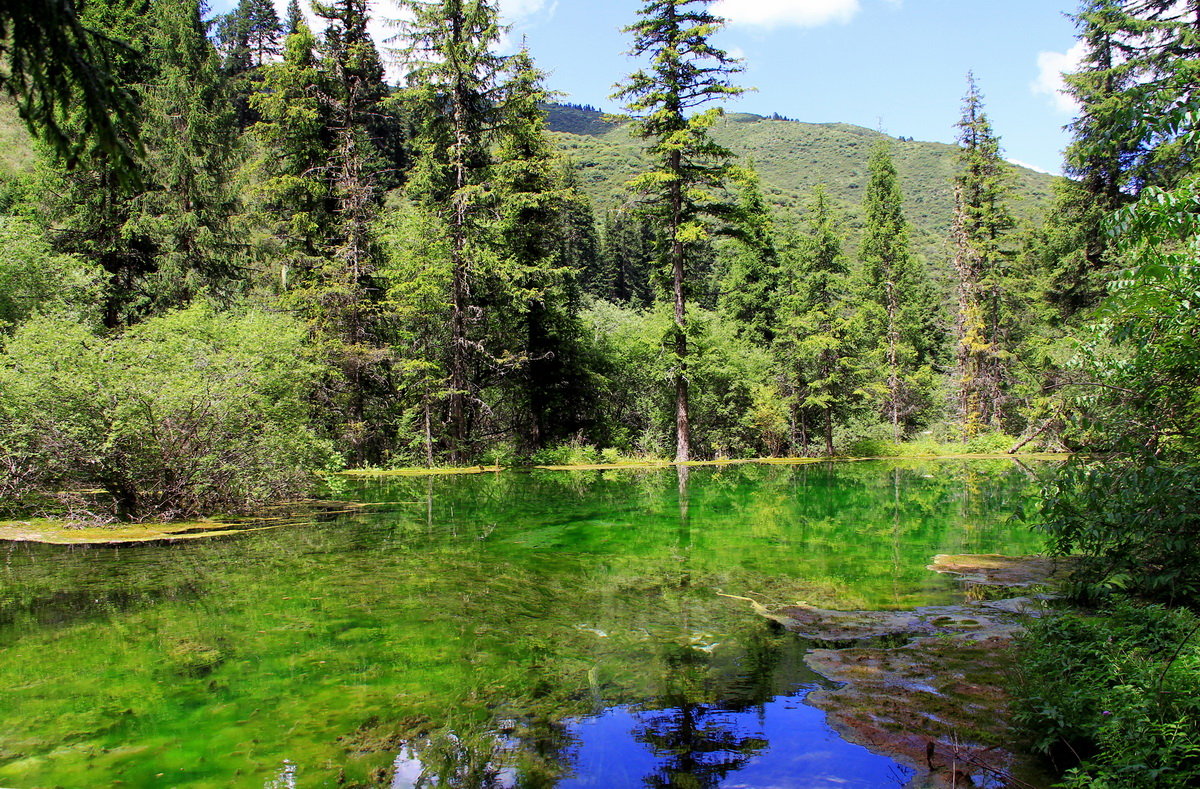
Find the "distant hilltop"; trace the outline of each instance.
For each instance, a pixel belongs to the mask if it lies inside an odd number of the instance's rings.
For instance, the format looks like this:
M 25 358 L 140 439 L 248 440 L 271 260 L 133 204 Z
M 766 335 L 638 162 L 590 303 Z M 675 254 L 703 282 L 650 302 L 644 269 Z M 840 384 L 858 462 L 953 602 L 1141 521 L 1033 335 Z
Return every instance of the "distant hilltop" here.
M 905 197 L 905 214 L 913 228 L 913 249 L 925 255 L 935 269 L 947 257 L 946 244 L 953 212 L 952 178 L 957 162 L 957 145 L 916 141 L 909 137 L 892 137 L 864 127 L 843 123 L 806 123 L 775 114 L 729 113 L 713 131 L 713 138 L 756 166 L 766 198 L 786 215 L 801 215 L 815 185 L 823 183 L 845 217 L 847 238 L 854 246 L 861 224 L 862 191 L 867 183 L 867 162 L 876 141 L 883 137 L 893 141 L 892 153 Z M 624 184 L 644 166 L 640 144 L 612 117 L 587 104 L 547 104 L 549 126 L 564 154 L 572 160 L 598 213 L 621 204 L 626 199 Z M 1050 200 L 1054 176 L 1012 164 L 1014 174 L 1012 207 L 1017 218 L 1038 222 Z

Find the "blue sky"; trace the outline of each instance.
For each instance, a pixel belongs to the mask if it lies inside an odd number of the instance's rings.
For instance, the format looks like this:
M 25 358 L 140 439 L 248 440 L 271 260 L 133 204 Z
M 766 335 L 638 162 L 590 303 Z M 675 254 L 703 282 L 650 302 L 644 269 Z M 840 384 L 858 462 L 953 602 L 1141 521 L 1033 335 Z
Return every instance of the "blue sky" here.
M 1065 14 L 1076 10 L 1076 0 L 720 0 L 713 9 L 730 20 L 716 43 L 746 59 L 740 84 L 758 89 L 727 106 L 730 111 L 780 114 L 806 122 L 846 122 L 922 140 L 953 142 L 968 70 L 973 71 L 985 99 L 985 107 L 1009 159 L 1057 173 L 1068 137 L 1063 129 L 1075 112 L 1053 88 L 1058 72 L 1069 67 L 1076 53 L 1073 23 Z M 509 49 L 524 40 L 540 68 L 549 73 L 548 87 L 566 93 L 565 100 L 615 111 L 620 107 L 608 98 L 614 84 L 638 65 L 625 54 L 630 38 L 619 29 L 637 19 L 640 0 L 500 0 L 501 11 L 511 26 Z M 372 13 L 381 19 L 398 15 L 390 0 L 373 0 Z M 236 0 L 214 0 L 214 12 L 226 10 Z M 380 23 L 376 41 L 388 35 Z

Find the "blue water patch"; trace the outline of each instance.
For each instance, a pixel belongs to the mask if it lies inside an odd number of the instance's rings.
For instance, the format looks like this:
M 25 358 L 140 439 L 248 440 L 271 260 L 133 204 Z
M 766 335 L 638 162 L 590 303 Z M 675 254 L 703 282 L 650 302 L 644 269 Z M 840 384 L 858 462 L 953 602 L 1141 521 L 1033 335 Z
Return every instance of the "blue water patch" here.
M 825 713 L 803 702 L 813 686 L 749 709 L 737 711 L 699 705 L 665 710 L 643 710 L 620 706 L 574 724 L 571 729 L 581 742 L 575 754 L 575 775 L 560 782 L 561 789 L 582 789 L 586 787 L 658 787 L 677 786 L 770 789 L 837 787 L 841 789 L 872 789 L 903 786 L 914 776 L 912 770 L 840 737 L 827 723 Z

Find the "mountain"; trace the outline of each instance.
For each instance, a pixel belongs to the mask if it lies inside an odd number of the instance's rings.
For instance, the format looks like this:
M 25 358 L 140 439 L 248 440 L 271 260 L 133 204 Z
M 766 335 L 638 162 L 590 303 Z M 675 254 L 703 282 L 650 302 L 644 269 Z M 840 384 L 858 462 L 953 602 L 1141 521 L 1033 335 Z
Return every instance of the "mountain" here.
M 935 266 L 949 257 L 947 241 L 953 214 L 952 178 L 956 168 L 958 147 L 954 145 L 895 138 L 865 128 L 841 123 L 815 124 L 744 113 L 727 114 L 712 130 L 713 138 L 756 167 L 767 199 L 785 215 L 800 216 L 814 187 L 822 182 L 842 213 L 852 249 L 862 227 L 861 206 L 868 175 L 868 159 L 876 141 L 889 138 L 905 199 L 905 214 L 913 228 L 913 247 Z M 645 165 L 640 142 L 630 135 L 628 127 L 591 108 L 568 105 L 547 105 L 549 125 L 561 151 L 571 159 L 599 215 L 629 199 L 623 185 Z M 1013 212 L 1019 221 L 1038 222 L 1050 201 L 1053 176 L 1013 165 Z

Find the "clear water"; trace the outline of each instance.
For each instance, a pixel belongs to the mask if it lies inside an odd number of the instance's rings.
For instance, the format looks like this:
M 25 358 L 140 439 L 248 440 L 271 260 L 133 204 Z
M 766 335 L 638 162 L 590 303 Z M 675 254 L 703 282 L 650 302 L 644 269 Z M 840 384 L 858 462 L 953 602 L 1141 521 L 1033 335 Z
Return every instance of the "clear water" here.
M 698 468 L 681 480 L 675 470 L 493 474 L 347 481 L 331 495 L 366 505 L 352 514 L 214 540 L 115 547 L 0 544 L 0 787 L 452 786 L 473 787 L 899 787 L 909 777 L 903 767 L 840 739 L 802 697 L 825 683 L 802 662 L 807 643 L 754 614 L 745 596 L 770 605 L 799 601 L 839 608 L 897 608 L 961 600 L 959 585 L 924 568 L 936 553 L 1037 551 L 1038 541 L 1007 517 L 1032 491 L 1030 472 L 1008 461 L 932 461 Z

